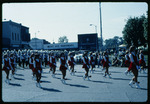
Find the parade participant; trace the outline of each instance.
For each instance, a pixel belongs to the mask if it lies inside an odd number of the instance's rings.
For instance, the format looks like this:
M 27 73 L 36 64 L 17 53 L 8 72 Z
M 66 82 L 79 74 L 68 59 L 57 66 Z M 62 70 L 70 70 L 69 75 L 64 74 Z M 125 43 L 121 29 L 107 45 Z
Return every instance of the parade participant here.
M 39 54 L 37 53 L 36 52 L 34 62 L 33 63 L 34 67 L 34 71 L 36 74 L 36 78 L 37 82 L 36 85 L 37 87 L 41 87 L 40 83 L 42 70 L 42 63 L 39 57 Z
M 71 71 L 70 75 L 71 73 L 71 75 L 75 75 L 74 66 L 75 66 L 75 62 L 74 58 L 73 53 L 70 52 L 68 55 L 69 55 L 68 63 L 70 67 Z
M 17 58 L 19 66 L 20 68 L 21 66 L 21 54 L 22 54 L 20 50 L 18 50 Z
M 25 55 L 24 51 L 21 55 L 21 57 L 20 57 L 22 62 L 21 62 L 23 66 L 24 69 L 25 59 L 26 58 Z
M 98 67 L 97 67 L 98 69 L 100 65 L 101 67 L 101 63 L 102 57 L 100 53 L 98 53 Z
M 102 71 L 105 69 L 103 65 L 104 61 L 104 52 L 102 52 L 102 58 L 101 62 L 102 66 L 103 66 Z
M 103 66 L 106 70 L 105 71 L 104 77 L 106 77 L 108 75 L 110 79 L 111 77 L 109 73 L 109 69 L 108 71 L 110 65 L 110 61 L 107 53 L 105 50 L 104 55 L 104 59 Z
M 94 69 L 95 67 L 95 62 L 93 53 L 91 51 L 90 56 L 90 62 L 91 68 L 90 72 L 93 73 L 94 73 L 93 67 Z
M 135 47 L 133 46 L 132 45 L 129 49 L 130 55 L 129 53 L 130 60 L 130 64 L 129 68 L 131 69 L 133 74 L 134 74 L 134 77 L 132 79 L 129 83 L 129 84 L 132 88 L 133 83 L 134 84 L 135 82 L 136 88 L 140 88 L 139 84 L 137 83 L 139 83 L 138 80 L 138 73 L 137 64 L 138 66 L 137 58 L 135 52 Z
M 65 56 L 66 55 L 62 52 L 60 55 L 60 68 L 59 68 L 62 73 L 62 80 L 61 78 L 62 83 L 66 84 L 65 83 L 65 81 L 66 71 L 68 67 L 67 62 Z
M 45 52 L 43 56 L 43 61 L 44 59 L 45 68 L 47 65 L 47 61 L 48 63 L 47 58 L 48 56 L 46 52 Z
M 89 70 L 90 66 L 90 62 L 88 56 L 88 52 L 84 52 L 82 60 L 83 64 L 82 68 L 84 68 L 86 73 L 85 74 L 84 78 L 83 76 L 84 81 L 87 77 L 89 81 L 90 80 L 89 77 L 92 77 L 88 75 Z
M 50 62 L 50 66 L 52 69 L 52 77 L 55 77 L 56 65 L 56 59 L 53 52 L 51 53 Z
M 29 67 L 32 71 L 33 76 L 32 79 L 34 79 L 36 74 L 34 68 L 33 64 L 34 60 L 34 54 L 32 53 L 29 59 Z
M 4 55 L 3 66 L 3 70 L 4 70 L 6 74 L 6 78 L 5 82 L 9 84 L 11 82 L 8 80 L 12 80 L 8 78 L 10 77 L 9 76 L 10 70 L 13 70 L 13 68 L 12 68 L 10 59 L 7 54 Z
M 129 75 L 131 70 L 129 67 L 130 63 L 129 52 L 130 51 L 126 51 L 125 58 L 125 66 L 129 68 L 125 71 L 126 76 L 129 72 Z
M 52 56 L 51 57 L 52 52 L 50 52 L 48 58 L 48 64 L 50 68 L 49 73 L 51 73 L 52 69 L 51 65 L 50 64 L 50 59 Z
M 12 77 L 14 77 L 15 72 L 15 68 L 16 62 L 15 61 L 14 54 L 10 54 L 10 62 L 13 69 L 12 72 Z
M 145 70 L 144 69 L 146 65 L 145 59 L 143 53 L 143 52 L 144 51 L 140 50 L 139 58 L 140 60 L 139 61 L 140 71 L 140 73 L 142 69 L 143 71 L 144 74 L 145 72 Z
M 25 57 L 26 68 L 27 66 L 28 68 L 29 63 L 29 59 L 30 57 L 28 52 L 26 52 Z

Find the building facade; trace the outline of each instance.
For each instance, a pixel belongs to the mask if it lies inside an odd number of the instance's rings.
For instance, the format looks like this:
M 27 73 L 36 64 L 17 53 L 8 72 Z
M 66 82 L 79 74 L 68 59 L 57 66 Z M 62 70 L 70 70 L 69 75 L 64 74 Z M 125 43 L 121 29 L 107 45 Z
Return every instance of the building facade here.
M 24 45 L 28 45 L 28 43 L 30 40 L 29 28 L 21 25 L 21 24 L 16 23 L 10 20 L 11 21 L 8 21 L 2 22 L 2 48 L 5 49 L 19 49 L 24 48 Z

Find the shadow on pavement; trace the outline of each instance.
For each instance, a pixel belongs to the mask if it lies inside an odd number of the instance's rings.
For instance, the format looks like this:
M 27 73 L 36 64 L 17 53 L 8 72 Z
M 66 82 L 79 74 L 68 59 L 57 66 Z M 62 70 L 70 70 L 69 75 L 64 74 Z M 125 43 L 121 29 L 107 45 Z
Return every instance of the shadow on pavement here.
M 83 77 L 83 75 L 75 75 L 73 76 L 79 77 Z
M 22 74 L 16 74 L 15 72 L 15 75 L 20 76 L 25 76 Z
M 86 72 L 81 72 L 77 71 L 74 73 L 84 73 Z
M 123 72 L 111 71 L 109 72 L 112 73 L 121 73 Z
M 40 83 L 52 83 L 49 81 L 42 81 L 41 79 Z
M 137 76 L 140 77 L 149 77 L 147 76 Z
M 103 75 L 103 73 L 90 73 L 93 74 L 98 74 Z
M 119 80 L 126 80 L 130 81 L 132 79 L 128 79 L 120 78 L 112 78 L 110 79 Z
M 89 80 L 92 82 L 101 83 L 113 84 L 112 83 L 112 82 L 100 81 Z
M 15 80 L 24 80 L 26 79 L 14 77 Z
M 70 84 L 66 83 L 66 85 L 70 85 L 71 86 L 84 88 L 89 88 L 89 87 L 82 85 L 74 84 Z
M 41 76 L 41 78 L 47 78 L 47 76 Z
M 9 83 L 9 85 L 21 87 L 21 85 L 19 84 L 13 83 Z
M 46 88 L 42 87 L 40 88 L 46 91 L 59 92 L 63 92 L 61 91 L 56 89 L 50 88 Z

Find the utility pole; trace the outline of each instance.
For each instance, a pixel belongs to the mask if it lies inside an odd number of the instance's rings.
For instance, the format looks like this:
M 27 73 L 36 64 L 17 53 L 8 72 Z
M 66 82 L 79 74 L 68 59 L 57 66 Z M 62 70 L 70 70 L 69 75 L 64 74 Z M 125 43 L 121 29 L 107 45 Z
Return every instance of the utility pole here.
M 101 40 L 101 49 L 100 49 L 102 52 L 103 45 L 102 32 L 102 22 L 101 9 L 101 2 L 99 2 L 99 6 L 100 16 L 100 32 L 101 36 L 100 34 Z

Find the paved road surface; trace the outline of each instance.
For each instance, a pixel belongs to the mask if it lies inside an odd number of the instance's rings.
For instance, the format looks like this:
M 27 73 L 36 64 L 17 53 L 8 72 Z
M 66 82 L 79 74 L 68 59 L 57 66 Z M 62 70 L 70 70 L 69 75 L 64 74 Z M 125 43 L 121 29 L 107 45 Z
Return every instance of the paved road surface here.
M 112 75 L 110 76 L 113 78 L 103 77 L 104 70 L 103 72 L 100 68 L 96 68 L 94 74 L 90 73 L 92 76 L 90 81 L 86 80 L 83 80 L 83 76 L 85 72 L 82 68 L 82 66 L 80 65 L 76 65 L 75 68 L 76 71 L 75 76 L 71 76 L 69 71 L 67 70 L 66 80 L 66 84 L 62 84 L 60 80 L 62 76 L 60 71 L 57 69 L 55 78 L 53 78 L 49 72 L 49 67 L 46 67 L 43 71 L 42 77 L 41 80 L 41 84 L 42 88 L 40 88 L 36 87 L 36 81 L 32 80 L 32 74 L 31 70 L 27 68 L 25 69 L 18 68 L 14 79 L 11 80 L 9 85 L 5 83 L 5 79 L 6 75 L 4 71 L 2 73 L 2 100 L 5 102 L 146 102 L 148 98 L 148 92 L 147 88 L 148 84 L 148 74 L 140 73 L 138 78 L 140 82 L 141 89 L 136 89 L 135 86 L 132 89 L 128 84 L 131 79 L 132 79 L 133 75 L 125 75 L 124 72 L 127 68 L 114 67 L 110 67 L 109 70 Z

